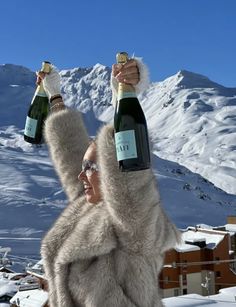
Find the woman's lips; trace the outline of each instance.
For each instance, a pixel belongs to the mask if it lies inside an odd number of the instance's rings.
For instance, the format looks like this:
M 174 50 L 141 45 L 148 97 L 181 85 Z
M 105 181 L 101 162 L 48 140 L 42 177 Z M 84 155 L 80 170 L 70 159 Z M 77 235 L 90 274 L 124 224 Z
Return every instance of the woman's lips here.
M 93 188 L 86 186 L 84 188 L 85 193 L 89 193 L 89 191 Z

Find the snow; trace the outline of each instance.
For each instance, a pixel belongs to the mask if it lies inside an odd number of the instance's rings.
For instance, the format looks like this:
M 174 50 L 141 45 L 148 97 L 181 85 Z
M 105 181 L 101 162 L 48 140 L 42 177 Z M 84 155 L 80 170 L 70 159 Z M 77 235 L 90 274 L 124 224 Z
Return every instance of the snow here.
M 17 291 L 17 285 L 16 287 L 15 282 L 7 280 L 6 281 L 2 280 L 0 280 L 0 297 L 4 295 L 9 293 L 10 294 L 11 294 Z
M 140 98 L 146 116 L 152 142 L 152 165 L 157 178 L 163 205 L 167 213 L 179 228 L 185 228 L 190 225 L 205 224 L 215 226 L 224 224 L 228 215 L 236 215 L 236 127 L 235 123 L 236 99 L 236 89 L 226 88 L 202 76 L 186 71 L 181 71 L 162 82 L 154 82 Z M 23 131 L 27 110 L 35 89 L 35 73 L 22 66 L 7 64 L 0 66 L 0 104 L 1 108 L 0 119 L 0 167 L 1 171 L 0 184 L 0 203 L 1 207 L 0 224 L 0 246 L 8 246 L 12 248 L 12 254 L 26 259 L 17 258 L 14 265 L 21 269 L 30 261 L 38 262 L 39 258 L 40 240 L 66 205 L 67 201 L 57 176 L 52 166 L 46 145 L 38 147 L 26 143 L 23 139 Z M 95 135 L 102 123 L 112 121 L 114 109 L 111 105 L 110 75 L 111 69 L 100 64 L 97 64 L 90 68 L 76 68 L 61 71 L 62 81 L 62 93 L 66 103 L 70 107 L 79 109 L 82 113 L 90 135 Z
M 148 119 L 148 124 L 151 130 L 156 149 L 156 154 L 163 158 L 180 163 L 192 171 L 200 174 L 220 188 L 229 193 L 236 194 L 236 174 L 235 170 L 236 166 L 235 138 L 236 132 L 235 120 L 236 102 L 236 89 L 226 88 L 213 82 L 202 76 L 192 73 L 184 71 L 180 71 L 175 75 L 159 83 L 153 83 L 151 87 L 147 92 L 142 102 Z
M 179 252 L 187 252 L 200 250 L 200 247 L 188 244 L 182 243 L 183 244 L 178 244 L 175 248 L 176 251 Z
M 236 224 L 227 224 L 224 226 L 227 231 L 234 233 L 236 232 Z
M 204 233 L 200 231 L 188 230 L 182 233 L 182 240 L 185 241 L 195 243 L 193 242 L 205 241 L 206 245 L 209 247 L 213 248 L 216 246 L 224 239 L 225 233 L 219 234 L 219 232 L 216 232 L 212 231 L 208 233 Z
M 33 273 L 35 277 L 36 276 L 41 278 L 44 277 L 43 261 L 41 258 L 36 264 L 32 265 L 27 267 L 27 271 L 29 274 Z
M 18 298 L 20 301 L 20 306 L 23 307 L 43 307 L 47 301 L 48 299 L 48 293 L 45 291 L 40 289 L 36 289 L 34 290 L 24 291 L 20 291 L 15 294 L 15 295 L 10 301 L 12 304 L 17 301 Z
M 177 297 L 166 298 L 162 300 L 165 307 L 184 307 L 199 306 L 203 307 L 208 306 L 214 307 L 215 306 L 224 307 L 228 307 L 234 305 L 235 305 L 236 287 L 229 287 L 231 288 L 227 288 L 219 290 L 219 294 L 215 295 L 212 295 L 208 297 L 204 297 L 200 295 L 196 294 L 190 294 Z
M 190 227 L 189 228 L 181 233 L 182 243 L 177 244 L 175 248 L 176 251 L 181 252 L 185 252 L 201 250 L 199 249 L 201 248 L 194 244 L 198 242 L 205 242 L 206 246 L 211 249 L 216 247 L 224 238 L 225 234 L 225 232 L 219 233 L 221 232 L 210 229 L 210 226 L 207 225 L 207 227 L 203 232 L 196 228 L 197 229 Z
M 4 296 L 5 294 L 9 294 L 9 296 L 13 296 L 16 291 L 17 293 L 18 287 L 18 281 L 16 280 L 10 280 L 11 277 L 15 275 L 11 274 L 6 274 L 0 273 L 0 297 Z

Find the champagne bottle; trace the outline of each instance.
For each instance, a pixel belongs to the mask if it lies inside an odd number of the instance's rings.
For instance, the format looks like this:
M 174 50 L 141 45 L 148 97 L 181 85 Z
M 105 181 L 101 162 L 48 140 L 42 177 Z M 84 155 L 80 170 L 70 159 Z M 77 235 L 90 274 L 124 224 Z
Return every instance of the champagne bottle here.
M 150 168 L 150 153 L 147 126 L 145 116 L 135 92 L 133 85 L 123 83 L 119 83 L 118 88 L 118 96 L 114 118 L 115 140 L 116 150 L 120 171 L 136 171 Z M 123 64 L 127 62 L 128 58 L 128 54 L 125 52 L 117 53 L 117 63 Z
M 35 144 L 41 144 L 43 141 L 43 132 L 44 122 L 49 112 L 49 100 L 43 87 L 43 82 L 41 82 L 37 87 L 30 106 L 28 112 L 25 125 L 24 134 L 24 140 L 30 143 Z M 50 62 L 49 62 L 44 61 L 42 64 L 41 72 L 50 73 L 51 67 L 51 66 Z

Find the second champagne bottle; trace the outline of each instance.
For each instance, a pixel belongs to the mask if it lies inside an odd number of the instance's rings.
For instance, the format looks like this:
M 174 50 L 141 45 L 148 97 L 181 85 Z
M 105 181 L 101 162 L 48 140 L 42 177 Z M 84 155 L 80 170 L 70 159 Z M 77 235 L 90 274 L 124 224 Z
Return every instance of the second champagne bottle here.
M 27 114 L 24 132 L 24 140 L 30 143 L 35 144 L 41 144 L 43 141 L 43 132 L 44 122 L 49 112 L 49 100 L 43 87 L 43 83 L 41 82 L 37 87 Z M 51 69 L 51 63 L 46 61 L 43 61 L 41 71 L 45 73 L 50 73 Z

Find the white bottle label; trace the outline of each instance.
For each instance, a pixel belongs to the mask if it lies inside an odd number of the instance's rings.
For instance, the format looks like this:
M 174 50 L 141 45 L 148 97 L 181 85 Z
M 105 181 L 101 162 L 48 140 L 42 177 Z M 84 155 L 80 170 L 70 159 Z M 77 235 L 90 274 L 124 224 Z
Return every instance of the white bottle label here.
M 37 120 L 31 118 L 27 116 L 25 126 L 24 134 L 29 137 L 34 138 L 36 133 L 37 124 Z
M 115 140 L 116 146 L 117 160 L 119 161 L 128 159 L 137 158 L 137 152 L 135 136 L 135 131 L 133 130 L 126 130 L 128 131 L 123 131 L 115 133 Z

